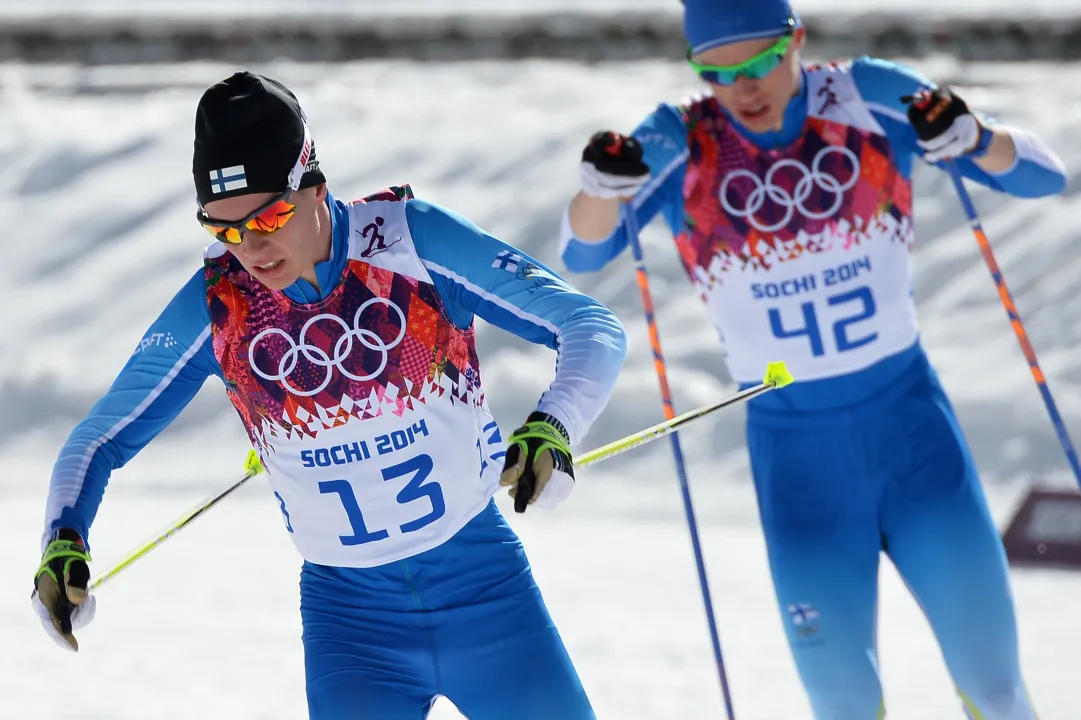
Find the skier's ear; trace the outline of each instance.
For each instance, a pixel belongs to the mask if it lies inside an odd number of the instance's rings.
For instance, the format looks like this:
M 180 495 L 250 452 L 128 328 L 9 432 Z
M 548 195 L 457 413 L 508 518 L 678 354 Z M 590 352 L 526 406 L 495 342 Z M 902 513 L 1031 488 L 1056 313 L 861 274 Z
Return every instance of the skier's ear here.
M 793 32 L 793 40 L 790 47 L 795 50 L 802 50 L 806 37 L 806 27 L 801 25 L 802 26 L 796 28 Z

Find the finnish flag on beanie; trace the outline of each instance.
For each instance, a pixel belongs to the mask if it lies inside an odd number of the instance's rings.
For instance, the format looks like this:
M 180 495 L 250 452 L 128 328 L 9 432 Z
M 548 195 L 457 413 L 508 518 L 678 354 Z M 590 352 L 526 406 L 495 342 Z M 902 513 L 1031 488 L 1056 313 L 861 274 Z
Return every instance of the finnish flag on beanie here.
M 211 201 L 242 194 L 283 192 L 287 187 L 297 190 L 326 182 L 320 169 L 305 114 L 293 92 L 277 80 L 249 72 L 238 72 L 205 90 L 200 100 L 196 112 L 192 168 L 198 203 L 202 206 Z

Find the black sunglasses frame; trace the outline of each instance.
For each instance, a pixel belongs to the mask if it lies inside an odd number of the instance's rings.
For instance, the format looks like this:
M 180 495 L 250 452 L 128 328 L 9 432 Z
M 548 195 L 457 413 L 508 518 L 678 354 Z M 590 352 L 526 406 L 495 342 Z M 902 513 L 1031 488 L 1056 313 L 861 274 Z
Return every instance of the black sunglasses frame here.
M 197 219 L 201 225 L 219 227 L 227 229 L 235 229 L 241 232 L 247 229 L 246 225 L 275 204 L 282 201 L 286 201 L 290 198 L 294 191 L 290 188 L 286 188 L 284 191 L 259 207 L 243 219 L 235 221 L 228 221 L 216 219 L 209 216 L 204 209 L 200 207 L 197 211 L 196 215 Z

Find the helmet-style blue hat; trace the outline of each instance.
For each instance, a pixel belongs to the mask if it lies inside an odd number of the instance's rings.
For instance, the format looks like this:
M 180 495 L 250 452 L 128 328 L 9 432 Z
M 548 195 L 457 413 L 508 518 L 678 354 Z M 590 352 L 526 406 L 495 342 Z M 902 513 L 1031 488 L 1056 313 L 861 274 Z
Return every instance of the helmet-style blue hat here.
M 684 0 L 684 34 L 693 54 L 699 53 L 720 45 L 761 38 L 781 36 L 797 27 L 801 24 L 799 17 L 792 9 L 789 0 Z

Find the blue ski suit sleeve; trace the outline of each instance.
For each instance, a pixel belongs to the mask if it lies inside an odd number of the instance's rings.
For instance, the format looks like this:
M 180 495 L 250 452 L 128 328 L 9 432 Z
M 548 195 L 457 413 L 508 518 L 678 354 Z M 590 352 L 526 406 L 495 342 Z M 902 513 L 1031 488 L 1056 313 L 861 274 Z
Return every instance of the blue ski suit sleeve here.
M 863 57 L 853 61 L 852 74 L 861 95 L 874 116 L 885 131 L 898 157 L 899 164 L 906 177 L 910 175 L 912 156 L 922 157 L 924 153 L 917 143 L 918 138 L 907 117 L 907 106 L 899 99 L 922 88 L 935 88 L 935 84 L 910 68 L 888 61 Z M 1066 183 L 1066 171 L 1062 161 L 1031 132 L 1004 125 L 970 108 L 988 127 L 995 126 L 1007 130 L 1017 148 L 1017 158 L 1011 166 L 1001 173 L 989 173 L 981 169 L 969 158 L 958 158 L 957 165 L 965 177 L 992 189 L 1018 197 L 1041 197 L 1061 193 Z M 942 169 L 943 163 L 935 163 Z
M 222 373 L 211 349 L 209 312 L 206 300 L 204 273 L 200 268 L 178 292 L 151 326 L 104 396 L 93 405 L 88 414 L 72 431 L 60 451 L 53 469 L 47 505 L 43 548 L 54 530 L 63 527 L 75 529 L 86 541 L 112 471 L 123 466 L 165 428 L 195 396 L 208 376 Z
M 639 227 L 645 227 L 660 211 L 673 233 L 677 232 L 682 223 L 683 204 L 682 189 L 688 154 L 686 129 L 682 116 L 672 104 L 662 104 L 631 133 L 641 143 L 644 153 L 643 161 L 650 167 L 651 180 L 636 194 L 631 203 L 637 218 Z M 561 257 L 570 272 L 587 272 L 599 270 L 616 257 L 628 246 L 629 239 L 622 224 L 606 239 L 594 242 L 585 241 L 574 236 L 565 212 L 561 234 Z
M 620 322 L 610 310 L 591 297 L 581 293 L 540 262 L 493 237 L 459 214 L 434 204 L 412 198 L 406 206 L 407 221 L 418 254 L 430 274 L 454 322 L 458 327 L 468 327 L 476 316 L 526 340 L 549 347 L 557 352 L 555 378 L 538 403 L 538 409 L 559 419 L 567 429 L 572 444 L 580 440 L 607 404 L 627 353 L 626 334 Z

